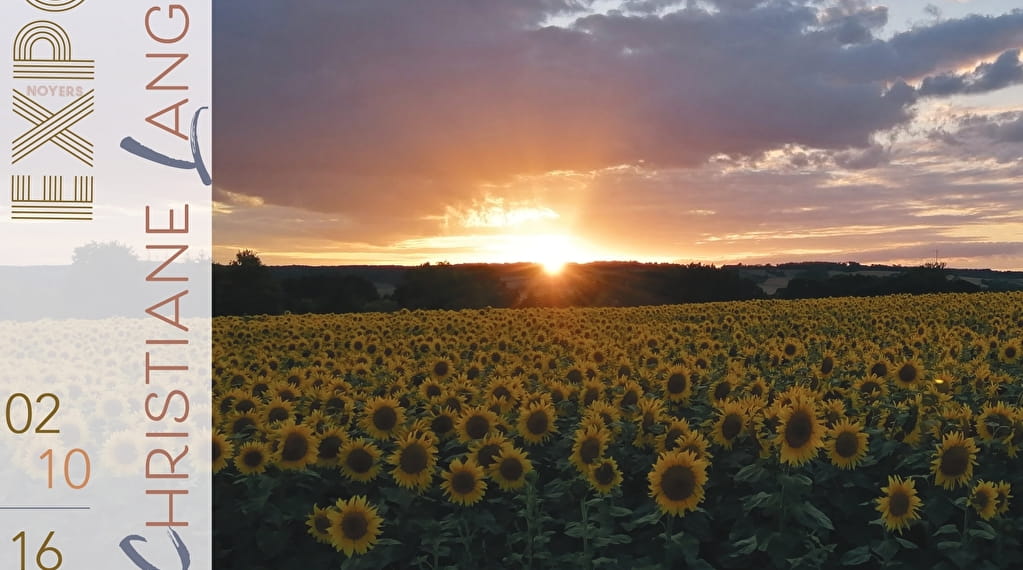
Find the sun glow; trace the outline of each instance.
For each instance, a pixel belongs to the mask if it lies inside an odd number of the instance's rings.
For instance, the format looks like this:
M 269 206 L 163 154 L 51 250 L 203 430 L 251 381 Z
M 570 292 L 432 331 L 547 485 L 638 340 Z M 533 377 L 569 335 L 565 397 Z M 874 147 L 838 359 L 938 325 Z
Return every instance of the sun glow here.
M 559 274 L 567 263 L 595 261 L 601 257 L 577 239 L 572 236 L 561 234 L 535 234 L 531 235 L 507 235 L 502 237 L 500 244 L 492 257 L 501 259 L 509 262 L 528 261 L 541 265 L 545 273 L 552 276 Z

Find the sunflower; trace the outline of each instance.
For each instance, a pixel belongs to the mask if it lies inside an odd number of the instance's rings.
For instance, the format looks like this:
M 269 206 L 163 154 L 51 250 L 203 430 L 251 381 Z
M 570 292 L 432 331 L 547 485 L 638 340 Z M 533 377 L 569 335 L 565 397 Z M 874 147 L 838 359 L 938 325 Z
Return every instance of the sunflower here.
M 421 396 L 428 401 L 435 401 L 440 399 L 444 395 L 444 391 L 443 387 L 436 379 L 430 378 L 420 384 L 418 390 Z
M 904 361 L 894 367 L 894 379 L 896 384 L 903 388 L 910 389 L 921 384 L 923 376 L 923 364 L 917 359 L 913 358 Z
M 496 456 L 489 468 L 490 477 L 504 490 L 512 490 L 520 488 L 525 484 L 527 474 L 533 469 L 532 464 L 525 452 L 513 447 L 506 447 Z
M 683 419 L 670 421 L 663 434 L 656 437 L 656 448 L 658 452 L 669 451 L 678 448 L 678 441 L 692 433 L 691 427 L 687 421 Z
M 981 413 L 977 418 L 975 427 L 978 435 L 984 441 L 990 442 L 996 440 L 1000 440 L 1005 441 L 1013 435 L 1013 425 L 1014 411 L 1001 402 L 999 402 L 992 406 L 989 404 L 985 405 Z
M 229 411 L 246 412 L 256 410 L 259 405 L 260 401 L 258 397 L 252 395 L 247 391 L 243 389 L 236 389 L 229 392 L 227 395 L 230 399 L 224 401 L 230 401 L 229 409 L 221 409 L 225 412 Z
M 900 403 L 897 408 L 899 412 L 889 417 L 893 422 L 893 438 L 911 446 L 915 446 L 921 441 L 922 427 L 924 412 L 922 404 L 922 397 L 918 394 L 915 399 L 905 402 Z
M 640 399 L 636 418 L 637 428 L 633 444 L 637 447 L 642 448 L 651 448 L 656 442 L 656 435 L 651 430 L 661 422 L 665 416 L 664 405 L 663 401 L 656 398 L 646 397 Z
M 715 384 L 709 395 L 710 397 L 710 402 L 713 404 L 721 401 L 728 397 L 735 388 L 733 381 L 729 377 L 724 377 Z M 695 380 L 692 377 L 691 380 Z
M 693 453 L 699 459 L 710 460 L 712 456 L 708 451 L 710 444 L 709 440 L 702 434 L 697 432 L 690 432 L 690 433 L 676 440 L 674 449 L 680 451 L 687 451 Z M 667 449 L 664 451 L 671 451 L 671 449 Z
M 836 366 L 836 358 L 834 354 L 830 352 L 826 352 L 823 356 L 817 370 L 820 378 L 825 379 L 831 377 L 835 370 Z
M 508 439 L 501 435 L 495 434 L 473 442 L 469 447 L 469 455 L 472 460 L 483 468 L 488 468 L 495 460 L 498 455 L 507 448 L 511 448 L 512 444 Z
M 520 413 L 518 423 L 518 431 L 526 442 L 533 444 L 542 444 L 554 434 L 558 429 L 555 424 L 556 418 L 555 409 L 548 403 L 536 403 L 527 407 Z
M 1005 438 L 1006 450 L 1007 455 L 1011 458 L 1016 458 L 1021 448 L 1023 448 L 1023 414 L 1013 422 L 1012 432 Z
M 650 494 L 657 502 L 662 512 L 673 515 L 681 515 L 690 510 L 695 510 L 704 497 L 704 485 L 707 480 L 706 470 L 709 464 L 704 460 L 699 459 L 691 452 L 672 451 L 661 454 L 648 475 Z
M 692 383 L 690 380 L 690 373 L 684 368 L 680 366 L 673 366 L 667 370 L 663 382 L 664 394 L 666 399 L 672 402 L 686 402 L 690 397 L 692 393 Z
M 1011 487 L 1010 483 L 1001 480 L 995 487 L 997 493 L 996 500 L 996 510 L 997 514 L 1001 515 L 1008 512 L 1010 499 L 1011 499 Z
M 285 421 L 292 417 L 294 410 L 294 402 L 289 400 L 284 400 L 278 396 L 275 396 L 262 407 L 262 418 L 265 425 L 270 426 L 277 423 Z
M 450 463 L 449 470 L 444 472 L 441 487 L 451 502 L 466 506 L 473 505 L 481 500 L 488 486 L 484 478 L 484 470 L 471 459 L 463 463 L 460 459 L 455 459 Z
M 234 453 L 234 445 L 224 434 L 219 431 L 212 432 L 212 472 L 217 473 L 227 466 Z
M 389 456 L 389 461 L 394 467 L 392 475 L 399 486 L 419 491 L 424 490 L 431 482 L 436 462 L 437 450 L 430 439 L 422 438 L 414 434 L 410 434 L 397 441 L 397 449 Z
M 444 379 L 449 377 L 454 371 L 454 365 L 448 358 L 438 358 L 431 363 L 429 370 L 430 376 L 437 381 L 445 380 Z
M 889 361 L 883 358 L 875 358 L 867 362 L 870 362 L 867 368 L 867 377 L 875 377 L 884 380 L 888 379 L 892 371 L 892 366 Z
M 270 457 L 270 453 L 265 443 L 255 442 L 249 442 L 242 445 L 235 456 L 234 463 L 239 472 L 244 475 L 251 475 L 263 473 L 266 469 Z
M 735 441 L 744 433 L 746 420 L 745 409 L 742 405 L 735 401 L 726 399 L 720 407 L 719 416 L 713 425 L 712 432 L 712 440 L 726 449 L 731 449 Z
M 587 481 L 594 490 L 601 494 L 608 494 L 616 487 L 620 485 L 622 481 L 622 474 L 616 462 L 613 458 L 602 458 L 592 464 L 586 474 Z
M 964 437 L 961 432 L 953 432 L 944 436 L 941 443 L 936 445 L 936 451 L 931 470 L 935 476 L 936 484 L 950 490 L 967 483 L 972 477 L 974 467 L 978 450 L 972 437 Z
M 863 430 L 861 425 L 857 422 L 853 422 L 848 419 L 843 419 L 830 429 L 828 435 L 827 450 L 832 464 L 842 469 L 853 469 L 865 458 L 868 448 L 868 435 Z
M 255 412 L 250 411 L 241 413 L 233 412 L 227 415 L 223 422 L 223 428 L 233 436 L 243 437 L 247 439 L 253 437 L 260 432 L 261 420 Z M 65 431 L 62 425 L 62 432 Z
M 888 476 L 888 486 L 881 489 L 885 496 L 876 499 L 876 510 L 880 512 L 882 524 L 890 531 L 897 531 L 901 534 L 902 530 L 909 527 L 910 522 L 919 518 L 918 510 L 922 504 L 915 488 L 915 480 L 903 480 L 900 476 Z
M 636 382 L 632 380 L 626 380 L 621 383 L 623 391 L 621 396 L 618 401 L 619 408 L 626 408 L 635 407 L 638 403 L 643 394 L 642 387 Z
M 367 439 L 350 440 L 341 447 L 339 454 L 339 463 L 343 474 L 352 481 L 365 482 L 373 480 L 378 474 L 380 469 L 379 460 L 381 453 L 380 449 L 371 441 Z
M 491 405 L 496 404 L 500 408 L 501 413 L 505 413 L 517 404 L 522 395 L 522 390 L 519 386 L 518 382 L 509 378 L 498 378 L 491 382 L 486 391 L 485 398 Z
M 388 397 L 375 397 L 367 403 L 360 423 L 365 432 L 377 439 L 382 440 L 389 439 L 395 430 L 404 423 L 405 414 L 397 399 Z
M 813 405 L 813 401 L 808 399 L 799 399 L 780 411 L 777 440 L 780 450 L 780 458 L 783 463 L 799 466 L 807 462 L 814 457 L 821 446 L 824 428 L 817 416 Z
M 997 514 L 998 502 L 998 492 L 994 483 L 983 481 L 979 481 L 974 487 L 969 496 L 969 503 L 983 520 L 989 520 Z
M 1018 339 L 1013 339 L 1002 344 L 998 350 L 998 359 L 1001 363 L 1008 364 L 1014 364 L 1020 361 L 1021 357 L 1023 354 L 1023 347 Z
M 577 429 L 573 442 L 570 460 L 580 473 L 586 473 L 590 466 L 603 456 L 606 451 L 610 437 L 610 433 L 606 429 L 594 426 Z
M 602 382 L 595 380 L 587 380 L 583 382 L 578 394 L 580 407 L 585 407 L 602 399 L 605 386 Z
M 877 399 L 887 394 L 888 389 L 885 379 L 873 375 L 869 375 L 857 381 L 853 386 L 854 393 L 859 399 L 868 401 Z
M 434 433 L 437 438 L 442 440 L 450 438 L 455 435 L 455 429 L 456 417 L 447 407 L 432 414 L 430 421 L 430 430 Z
M 375 543 L 379 535 L 382 520 L 378 514 L 376 507 L 369 505 L 365 496 L 356 496 L 347 501 L 339 500 L 336 504 L 335 509 L 329 512 L 328 517 L 331 522 L 328 532 L 332 543 L 336 550 L 350 556 L 356 553 L 365 554 Z
M 461 413 L 456 426 L 460 441 L 467 443 L 472 441 L 481 439 L 493 433 L 499 422 L 497 415 L 491 410 L 477 406 L 478 407 L 468 408 Z
M 311 428 L 303 424 L 295 424 L 291 419 L 279 425 L 273 435 L 273 441 L 276 445 L 275 458 L 279 467 L 288 470 L 300 470 L 316 460 L 319 441 L 313 434 Z
M 763 377 L 758 377 L 745 386 L 745 390 L 747 394 L 760 398 L 766 397 L 769 392 L 769 388 Z
M 316 450 L 316 465 L 323 467 L 329 467 L 339 465 L 341 449 L 348 442 L 348 437 L 345 431 L 338 427 L 327 428 L 327 429 L 318 436 L 318 442 Z
M 308 533 L 318 542 L 329 545 L 331 544 L 331 539 L 329 531 L 331 524 L 329 516 L 330 509 L 323 509 L 318 507 L 318 505 L 314 505 L 312 513 L 307 517 L 306 524 Z

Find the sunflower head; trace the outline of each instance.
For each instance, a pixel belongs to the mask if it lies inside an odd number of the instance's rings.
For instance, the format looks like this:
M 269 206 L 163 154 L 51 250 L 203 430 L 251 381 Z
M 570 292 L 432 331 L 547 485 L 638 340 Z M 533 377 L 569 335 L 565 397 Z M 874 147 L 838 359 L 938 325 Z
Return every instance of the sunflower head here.
M 515 490 L 525 485 L 526 475 L 532 471 L 532 464 L 524 451 L 509 446 L 505 448 L 495 457 L 488 470 L 491 478 L 502 490 Z
M 308 533 L 318 542 L 329 545 L 331 544 L 331 537 L 329 531 L 332 523 L 329 517 L 330 510 L 321 508 L 314 504 L 312 513 L 307 517 L 306 524 Z
M 216 473 L 224 469 L 232 458 L 234 454 L 234 445 L 224 434 L 215 430 L 212 434 L 212 472 Z
M 270 459 L 270 451 L 265 443 L 257 442 L 247 442 L 241 446 L 235 456 L 235 465 L 240 474 L 247 475 L 253 475 L 263 473 L 266 469 Z
M 941 443 L 937 444 L 931 470 L 935 477 L 936 484 L 950 490 L 967 483 L 972 478 L 973 468 L 977 464 L 976 457 L 978 450 L 972 437 L 964 437 L 961 432 L 953 432 L 944 436 Z
M 793 401 L 791 405 L 783 408 L 779 414 L 780 420 L 778 427 L 777 441 L 780 448 L 780 458 L 783 463 L 798 466 L 810 461 L 817 453 L 823 443 L 822 438 L 825 429 L 817 416 L 814 404 L 814 400 L 807 398 Z
M 441 487 L 445 494 L 451 502 L 465 506 L 473 505 L 481 500 L 488 486 L 484 478 L 485 474 L 483 469 L 471 459 L 463 463 L 460 459 L 456 459 L 451 462 L 448 470 L 444 472 Z
M 436 462 L 437 449 L 433 444 L 432 439 L 421 437 L 417 434 L 411 433 L 397 441 L 397 448 L 388 459 L 394 467 L 392 475 L 399 486 L 420 491 L 424 490 L 431 482 Z
M 915 488 L 915 480 L 904 480 L 897 475 L 888 477 L 888 486 L 881 489 L 884 495 L 876 500 L 876 508 L 881 514 L 882 524 L 890 531 L 897 531 L 901 534 L 902 530 L 909 527 L 910 522 L 919 518 L 918 510 L 922 503 Z
M 602 458 L 592 464 L 586 474 L 587 481 L 594 490 L 601 494 L 608 494 L 622 482 L 622 474 L 616 462 L 613 458 Z
M 995 516 L 998 510 L 998 492 L 994 483 L 984 481 L 980 481 L 974 487 L 970 493 L 969 498 L 969 503 L 983 520 L 989 520 Z
M 555 407 L 545 402 L 537 402 L 523 409 L 519 416 L 518 425 L 518 430 L 524 440 L 531 444 L 542 444 L 557 431 Z
M 361 421 L 361 426 L 370 436 L 382 440 L 387 440 L 404 422 L 405 417 L 404 412 L 397 399 L 390 397 L 377 397 L 367 402 Z
M 366 439 L 349 440 L 342 446 L 339 452 L 339 463 L 343 475 L 354 481 L 365 482 L 373 480 L 378 474 L 380 469 L 379 460 L 381 453 L 380 449 L 371 441 Z
M 338 500 L 333 510 L 327 515 L 331 523 L 328 532 L 331 543 L 337 551 L 342 552 L 349 556 L 356 554 L 364 554 L 370 550 L 378 538 L 382 521 L 375 506 L 371 506 L 365 496 L 357 496 L 347 500 Z
M 704 497 L 704 486 L 707 480 L 706 470 L 709 464 L 704 460 L 698 458 L 692 452 L 672 451 L 661 454 L 648 475 L 650 494 L 657 502 L 662 512 L 673 515 L 681 515 L 690 510 L 695 510 Z
M 606 451 L 610 438 L 610 434 L 606 428 L 592 425 L 577 430 L 574 438 L 570 460 L 581 473 L 586 473 L 590 466 L 603 456 Z
M 863 430 L 859 423 L 844 419 L 830 429 L 828 435 L 827 451 L 832 464 L 842 469 L 854 469 L 866 456 L 868 445 L 868 436 Z

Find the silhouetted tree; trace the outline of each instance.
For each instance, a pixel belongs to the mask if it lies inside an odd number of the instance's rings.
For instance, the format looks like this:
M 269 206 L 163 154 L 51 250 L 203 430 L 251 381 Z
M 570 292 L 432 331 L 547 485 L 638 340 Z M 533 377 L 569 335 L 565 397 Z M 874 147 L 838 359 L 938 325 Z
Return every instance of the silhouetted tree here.
M 280 313 L 283 299 L 283 295 L 280 285 L 273 277 L 268 267 L 263 264 L 256 252 L 246 249 L 237 253 L 236 258 L 226 265 L 214 264 L 213 271 L 214 292 L 213 299 L 213 315 L 247 315 Z

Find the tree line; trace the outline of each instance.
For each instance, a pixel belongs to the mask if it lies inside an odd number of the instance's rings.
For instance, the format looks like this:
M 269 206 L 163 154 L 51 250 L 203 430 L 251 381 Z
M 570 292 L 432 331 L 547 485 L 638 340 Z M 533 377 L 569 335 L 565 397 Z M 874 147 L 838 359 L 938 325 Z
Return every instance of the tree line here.
M 215 315 L 243 315 L 297 313 L 330 313 L 430 309 L 454 310 L 484 308 L 633 306 L 745 300 L 770 298 L 795 299 L 846 296 L 872 296 L 904 293 L 973 292 L 983 288 L 965 280 L 950 278 L 943 264 L 928 264 L 887 275 L 844 274 L 832 275 L 825 271 L 808 271 L 795 277 L 772 295 L 767 295 L 754 280 L 742 276 L 739 270 L 695 263 L 686 265 L 627 262 L 607 262 L 568 265 L 557 275 L 546 275 L 540 266 L 532 264 L 428 264 L 402 269 L 394 290 L 382 295 L 374 283 L 365 278 L 335 270 L 283 273 L 263 264 L 256 253 L 249 250 L 238 252 L 236 259 L 226 264 L 213 264 L 213 306 Z

